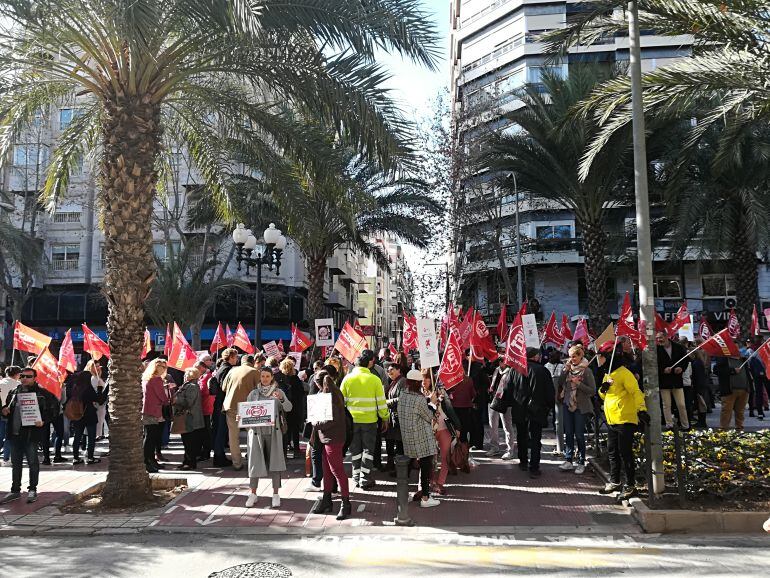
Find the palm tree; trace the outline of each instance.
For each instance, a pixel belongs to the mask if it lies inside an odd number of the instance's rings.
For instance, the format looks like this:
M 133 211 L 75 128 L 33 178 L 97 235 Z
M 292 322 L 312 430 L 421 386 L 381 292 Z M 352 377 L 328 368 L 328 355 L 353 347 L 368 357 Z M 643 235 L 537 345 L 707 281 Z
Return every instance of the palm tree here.
M 543 76 L 543 86 L 527 85 L 519 96 L 525 105 L 505 116 L 522 131 L 493 136 L 479 159 L 480 166 L 502 174 L 500 181 L 504 187 L 554 203 L 574 213 L 577 227 L 582 233 L 590 319 L 594 328 L 600 330 L 608 324 L 607 298 L 607 237 L 606 226 L 611 208 L 623 206 L 632 192 L 626 154 L 629 133 L 615 136 L 613 146 L 604 148 L 584 179 L 580 177 L 578 168 L 586 147 L 596 134 L 598 126 L 592 119 L 573 116 L 573 108 L 587 96 L 598 82 L 608 76 L 593 67 L 574 66 L 570 68 L 568 78 L 563 79 L 551 72 Z
M 113 440 L 104 497 L 110 504 L 143 501 L 151 496 L 150 480 L 144 471 L 140 436 L 140 367 L 136 353 L 141 350 L 145 304 L 156 275 L 152 252 L 151 225 L 163 131 L 172 131 L 188 148 L 195 164 L 225 216 L 229 209 L 224 202 L 229 164 L 209 149 L 210 140 L 223 134 L 261 142 L 269 148 L 275 103 L 285 103 L 326 121 L 355 147 L 388 164 L 394 151 L 401 150 L 409 129 L 381 86 L 385 74 L 373 61 L 377 50 L 393 51 L 432 67 L 435 60 L 436 36 L 430 22 L 412 0 L 372 0 L 364 3 L 345 0 L 287 0 L 282 2 L 225 0 L 0 0 L 0 66 L 4 70 L 0 92 L 0 159 L 6 160 L 11 146 L 41 107 L 74 99 L 82 113 L 64 130 L 54 149 L 44 193 L 51 204 L 67 190 L 69 170 L 86 149 L 98 154 L 100 223 L 105 235 L 104 253 L 107 263 L 103 287 L 108 305 L 108 333 L 113 354 L 109 365 Z

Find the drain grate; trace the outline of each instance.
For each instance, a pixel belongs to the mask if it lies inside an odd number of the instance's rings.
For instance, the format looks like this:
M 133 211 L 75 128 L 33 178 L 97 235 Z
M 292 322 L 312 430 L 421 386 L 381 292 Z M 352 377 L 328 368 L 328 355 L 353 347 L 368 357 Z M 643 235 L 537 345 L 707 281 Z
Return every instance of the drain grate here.
M 287 578 L 293 575 L 290 569 L 282 564 L 270 562 L 255 562 L 235 566 L 219 571 L 211 573 L 208 578 Z

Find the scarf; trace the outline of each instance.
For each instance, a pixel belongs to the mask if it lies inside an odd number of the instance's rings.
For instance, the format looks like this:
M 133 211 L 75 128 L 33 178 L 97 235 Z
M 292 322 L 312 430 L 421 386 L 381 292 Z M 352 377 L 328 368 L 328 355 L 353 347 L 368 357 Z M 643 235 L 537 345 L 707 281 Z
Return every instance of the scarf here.
M 577 388 L 579 383 L 583 381 L 584 373 L 588 366 L 588 361 L 584 358 L 581 363 L 575 366 L 568 362 L 565 366 L 565 371 L 567 375 L 565 380 L 564 397 L 563 403 L 571 413 L 577 410 Z

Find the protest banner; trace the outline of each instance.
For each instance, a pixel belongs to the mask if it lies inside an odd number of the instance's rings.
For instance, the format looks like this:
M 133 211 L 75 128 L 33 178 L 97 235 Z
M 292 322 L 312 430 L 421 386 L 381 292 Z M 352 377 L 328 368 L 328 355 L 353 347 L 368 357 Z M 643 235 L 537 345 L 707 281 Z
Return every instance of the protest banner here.
M 349 363 L 353 364 L 362 351 L 368 348 L 368 344 L 365 338 L 353 329 L 349 322 L 346 322 L 334 346 L 335 348 Z
M 46 348 L 50 346 L 52 338 L 33 329 L 24 325 L 17 320 L 14 325 L 13 342 L 13 350 L 26 351 L 38 355 Z
M 280 350 L 276 341 L 269 341 L 271 342 L 264 343 L 263 346 L 265 353 L 268 357 L 274 357 L 280 360 L 283 356 Z
M 694 329 L 694 324 L 693 317 L 691 314 L 689 321 L 681 325 L 678 330 L 678 336 L 681 338 L 685 338 L 692 342 L 695 340 Z
M 331 421 L 333 420 L 332 409 L 332 393 L 318 393 L 316 394 L 307 396 L 307 421 L 314 424 Z
M 59 368 L 58 361 L 54 355 L 46 348 L 37 358 L 31 367 L 37 371 L 36 381 L 39 385 L 53 394 L 58 400 L 61 396 L 61 389 L 62 377 Z
M 525 343 L 527 347 L 540 348 L 540 339 L 537 325 L 536 316 L 533 314 L 526 314 L 521 316 L 522 322 L 522 326 L 525 338 Z
M 20 409 L 21 425 L 24 426 L 35 426 L 37 423 L 42 421 L 40 410 L 38 403 L 37 396 L 34 392 L 28 392 L 26 393 L 18 393 L 18 405 Z
M 433 367 L 439 366 L 440 362 L 438 350 L 438 344 L 435 327 L 435 322 L 431 317 L 417 319 L 416 325 L 418 340 L 418 349 L 420 357 L 421 368 L 425 369 Z M 470 339 L 470 331 L 469 333 L 469 341 Z
M 333 319 L 329 318 L 325 319 L 315 319 L 316 346 L 332 346 L 335 344 Z
M 275 425 L 277 400 L 273 399 L 268 400 L 250 401 L 238 403 L 238 411 L 240 428 L 260 427 L 274 427 Z
M 285 355 L 289 358 L 293 359 L 295 363 L 295 367 L 298 371 L 301 367 L 302 357 L 302 353 L 300 352 L 290 352 Z

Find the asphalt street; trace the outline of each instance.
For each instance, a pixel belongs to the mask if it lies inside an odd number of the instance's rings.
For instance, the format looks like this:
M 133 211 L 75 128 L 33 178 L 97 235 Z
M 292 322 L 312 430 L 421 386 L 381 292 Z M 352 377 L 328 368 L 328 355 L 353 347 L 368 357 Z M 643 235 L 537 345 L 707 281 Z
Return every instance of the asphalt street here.
M 113 576 L 118 577 L 176 577 L 195 578 L 211 576 L 296 576 L 300 577 L 367 576 L 409 577 L 426 576 L 490 576 L 528 574 L 563 576 L 769 576 L 770 570 L 770 536 L 699 536 L 527 534 L 460 534 L 436 531 L 428 534 L 368 535 L 357 534 L 308 537 L 278 536 L 231 537 L 196 534 L 166 534 L 99 536 L 64 535 L 55 537 L 9 536 L 0 540 L 2 559 L 0 575 L 19 577 Z M 247 565 L 240 574 L 232 566 Z

